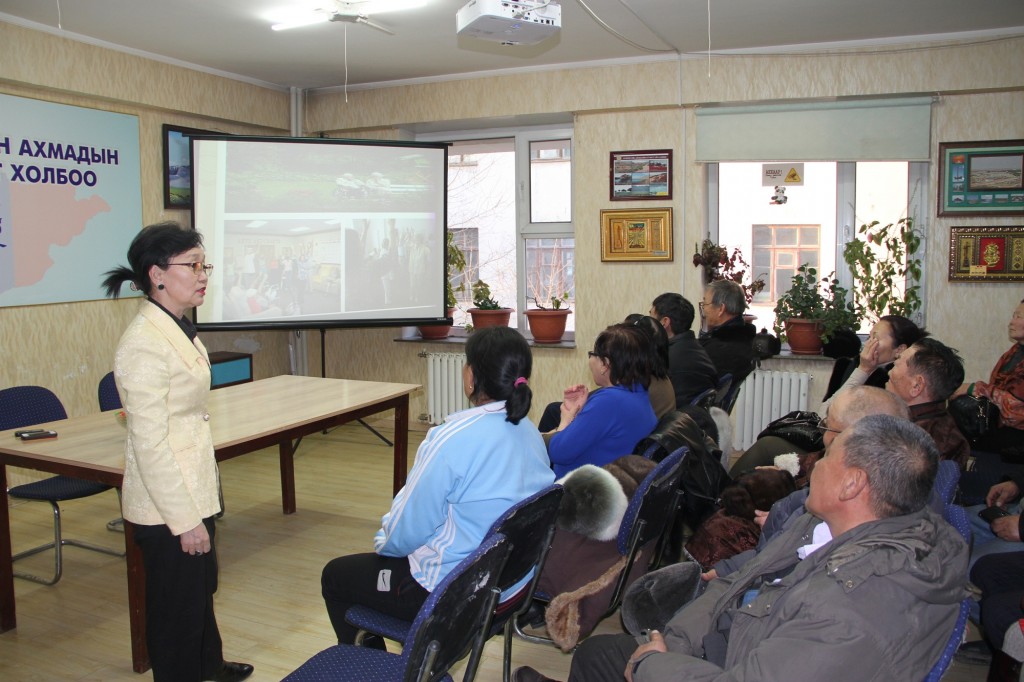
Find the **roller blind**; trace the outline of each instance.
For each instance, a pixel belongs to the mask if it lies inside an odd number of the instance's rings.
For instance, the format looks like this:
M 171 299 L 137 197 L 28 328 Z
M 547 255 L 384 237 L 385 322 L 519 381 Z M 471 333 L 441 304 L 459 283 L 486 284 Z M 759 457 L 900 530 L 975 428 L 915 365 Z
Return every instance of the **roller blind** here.
M 849 100 L 834 102 L 699 108 L 696 112 L 697 162 L 797 160 L 818 161 L 929 161 L 930 154 L 931 99 L 926 97 L 876 100 Z

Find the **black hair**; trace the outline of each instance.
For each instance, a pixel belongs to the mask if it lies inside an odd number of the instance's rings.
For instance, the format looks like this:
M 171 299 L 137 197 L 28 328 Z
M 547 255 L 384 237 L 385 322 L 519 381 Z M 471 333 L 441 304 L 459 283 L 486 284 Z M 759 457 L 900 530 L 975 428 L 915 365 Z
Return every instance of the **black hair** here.
M 669 342 L 667 334 L 662 325 L 655 318 L 637 313 L 626 316 L 624 323 L 633 325 L 648 337 L 649 349 L 652 354 L 650 367 L 652 378 L 668 378 L 669 357 L 668 352 L 668 346 Z
M 631 324 L 619 323 L 608 327 L 599 334 L 594 344 L 593 354 L 608 361 L 610 373 L 609 379 L 612 385 L 621 385 L 631 390 L 638 384 L 642 385 L 645 389 L 649 387 L 652 373 L 651 364 L 653 355 L 650 351 L 649 337 L 638 328 Z
M 659 317 L 668 317 L 673 334 L 681 334 L 691 329 L 695 316 L 694 306 L 680 294 L 668 292 L 660 295 L 653 300 L 652 307 Z
M 921 339 L 929 335 L 929 333 L 907 318 L 899 315 L 887 315 L 879 318 L 879 322 L 887 322 L 891 328 L 894 341 L 894 346 L 906 345 L 908 348 Z
M 108 297 L 118 298 L 123 284 L 129 282 L 148 296 L 153 286 L 148 272 L 154 264 L 165 270 L 172 257 L 202 245 L 202 236 L 199 232 L 185 228 L 175 222 L 168 221 L 146 226 L 135 237 L 129 247 L 127 254 L 129 267 L 120 266 L 106 272 L 102 284 Z
M 532 355 L 528 343 L 518 331 L 505 326 L 476 329 L 469 337 L 465 347 L 467 364 L 473 375 L 473 391 L 471 399 L 483 395 L 494 400 L 506 400 L 506 421 L 516 425 L 529 411 L 532 399 L 532 391 L 526 381 L 517 381 L 521 378 L 528 381 L 532 370 Z
M 956 349 L 950 348 L 933 337 L 925 337 L 913 344 L 914 353 L 908 358 L 908 365 L 912 370 L 921 374 L 927 380 L 929 395 L 932 400 L 947 400 L 964 381 L 965 373 L 962 359 Z

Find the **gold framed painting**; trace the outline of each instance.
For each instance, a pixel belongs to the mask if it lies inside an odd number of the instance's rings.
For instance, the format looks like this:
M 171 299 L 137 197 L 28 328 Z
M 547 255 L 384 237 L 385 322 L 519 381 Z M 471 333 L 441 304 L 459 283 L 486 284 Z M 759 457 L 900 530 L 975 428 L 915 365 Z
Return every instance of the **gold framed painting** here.
M 601 261 L 673 261 L 672 234 L 672 208 L 660 208 L 658 209 L 609 209 L 601 211 Z
M 949 259 L 949 282 L 1024 282 L 1024 226 L 984 227 L 965 227 L 951 227 Z

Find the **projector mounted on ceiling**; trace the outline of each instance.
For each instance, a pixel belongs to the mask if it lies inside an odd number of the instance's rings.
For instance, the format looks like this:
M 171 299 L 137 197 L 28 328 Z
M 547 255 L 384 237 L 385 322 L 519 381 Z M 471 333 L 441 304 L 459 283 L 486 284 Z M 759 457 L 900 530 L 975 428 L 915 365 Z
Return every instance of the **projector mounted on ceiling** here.
M 561 30 L 561 6 L 553 2 L 519 2 L 507 0 L 470 0 L 457 14 L 457 34 L 507 44 L 533 44 L 538 43 Z

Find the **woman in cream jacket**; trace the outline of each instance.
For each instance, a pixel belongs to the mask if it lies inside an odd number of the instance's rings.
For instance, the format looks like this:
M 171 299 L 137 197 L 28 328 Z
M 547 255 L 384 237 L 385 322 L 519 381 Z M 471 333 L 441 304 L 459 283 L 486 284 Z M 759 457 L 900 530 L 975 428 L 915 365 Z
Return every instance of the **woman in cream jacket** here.
M 211 265 L 206 265 L 201 235 L 170 222 L 145 227 L 134 239 L 127 254 L 130 267 L 111 269 L 103 283 L 109 296 L 117 297 L 124 281 L 148 296 L 120 340 L 114 359 L 114 376 L 128 419 L 122 514 L 134 527 L 135 539 L 142 553 L 146 577 L 146 636 L 155 681 L 198 682 L 205 680 L 236 682 L 252 674 L 252 665 L 224 662 L 220 637 L 213 609 L 213 595 L 217 586 L 217 562 L 214 544 L 214 515 L 220 511 L 218 473 L 206 408 L 211 376 L 207 352 L 185 312 L 203 303 Z

